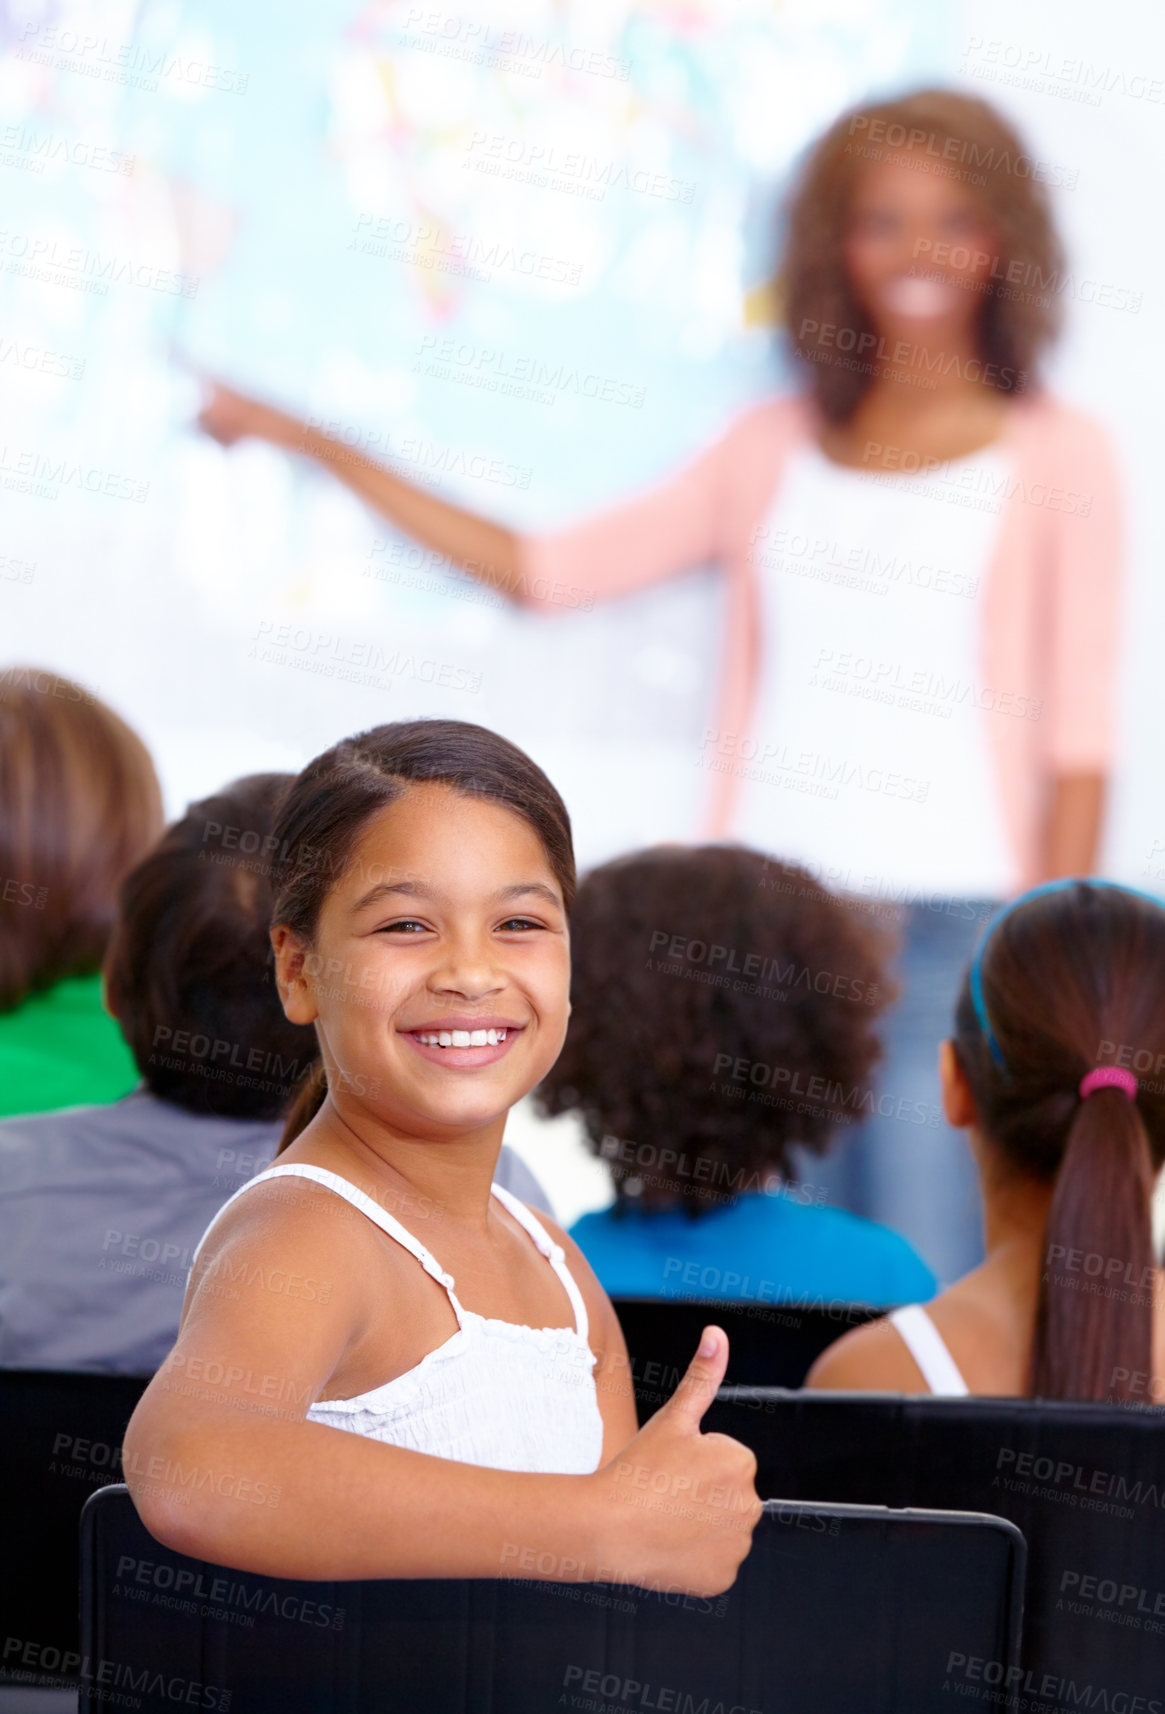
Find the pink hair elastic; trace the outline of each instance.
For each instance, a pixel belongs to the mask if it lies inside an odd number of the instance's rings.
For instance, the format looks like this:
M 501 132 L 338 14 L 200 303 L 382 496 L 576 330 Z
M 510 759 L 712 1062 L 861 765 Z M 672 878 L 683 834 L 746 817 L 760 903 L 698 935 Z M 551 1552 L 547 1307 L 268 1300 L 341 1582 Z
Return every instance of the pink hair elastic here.
M 1138 1090 L 1138 1081 L 1135 1075 L 1123 1068 L 1115 1066 L 1106 1066 L 1093 1069 L 1084 1076 L 1079 1085 L 1079 1095 L 1082 1100 L 1086 1099 L 1096 1090 L 1103 1087 L 1115 1087 L 1120 1089 L 1130 1101 L 1135 1101 Z

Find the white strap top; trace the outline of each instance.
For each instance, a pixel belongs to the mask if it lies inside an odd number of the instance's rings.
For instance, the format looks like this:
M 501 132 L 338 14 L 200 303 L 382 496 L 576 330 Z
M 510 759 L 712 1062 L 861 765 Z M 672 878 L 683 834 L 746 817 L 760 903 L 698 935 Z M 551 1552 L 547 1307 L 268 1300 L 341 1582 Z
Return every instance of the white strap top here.
M 887 1317 L 895 1327 L 923 1376 L 932 1396 L 969 1397 L 969 1389 L 935 1324 L 921 1305 L 899 1307 Z
M 598 1468 L 604 1435 L 593 1374 L 596 1359 L 589 1346 L 587 1309 L 560 1246 L 551 1239 L 533 1213 L 499 1184 L 491 1192 L 528 1234 L 563 1285 L 572 1307 L 575 1326 L 535 1328 L 484 1317 L 461 1306 L 453 1279 L 408 1229 L 347 1179 L 320 1167 L 290 1162 L 259 1173 L 229 1199 L 218 1214 L 255 1185 L 282 1175 L 306 1178 L 341 1196 L 417 1259 L 426 1272 L 446 1290 L 459 1330 L 403 1375 L 354 1398 L 316 1401 L 306 1414 L 310 1420 L 425 1453 L 476 1465 L 525 1472 L 585 1474 Z

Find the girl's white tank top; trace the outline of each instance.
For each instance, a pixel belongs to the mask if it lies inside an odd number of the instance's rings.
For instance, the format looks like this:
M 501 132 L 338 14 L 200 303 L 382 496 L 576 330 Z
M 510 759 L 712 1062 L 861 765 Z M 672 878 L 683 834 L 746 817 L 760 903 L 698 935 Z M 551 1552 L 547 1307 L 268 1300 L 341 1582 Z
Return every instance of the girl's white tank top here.
M 562 1251 L 526 1206 L 496 1183 L 491 1192 L 526 1231 L 562 1283 L 573 1309 L 575 1326 L 535 1328 L 484 1317 L 461 1306 L 453 1279 L 409 1231 L 361 1190 L 336 1173 L 306 1164 L 285 1164 L 262 1171 L 223 1205 L 224 1209 L 253 1186 L 282 1175 L 309 1179 L 345 1199 L 409 1252 L 447 1292 L 459 1329 L 407 1372 L 359 1396 L 315 1402 L 308 1410 L 308 1420 L 427 1454 L 479 1466 L 533 1473 L 586 1474 L 599 1466 L 604 1435 L 593 1372 L 596 1359 L 588 1344 L 588 1312 Z

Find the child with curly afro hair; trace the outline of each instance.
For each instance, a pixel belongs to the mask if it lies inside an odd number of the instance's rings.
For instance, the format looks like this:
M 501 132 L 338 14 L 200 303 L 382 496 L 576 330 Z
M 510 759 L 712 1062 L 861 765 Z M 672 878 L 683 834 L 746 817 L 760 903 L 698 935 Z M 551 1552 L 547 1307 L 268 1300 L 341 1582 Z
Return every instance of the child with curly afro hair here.
M 892 947 L 880 925 L 797 869 L 738 846 L 652 848 L 606 863 L 583 879 L 572 912 L 572 1013 L 564 1049 L 537 1095 L 545 1113 L 578 1112 L 593 1150 L 608 1164 L 614 1183 L 614 1206 L 582 1217 L 571 1230 L 609 1294 L 807 1302 L 819 1299 L 882 1306 L 931 1297 L 935 1279 L 905 1239 L 887 1228 L 827 1204 L 819 1187 L 793 1181 L 792 1148 L 823 1154 L 841 1129 L 873 1111 L 872 1070 L 881 1056 L 878 1017 L 895 993 L 887 972 Z

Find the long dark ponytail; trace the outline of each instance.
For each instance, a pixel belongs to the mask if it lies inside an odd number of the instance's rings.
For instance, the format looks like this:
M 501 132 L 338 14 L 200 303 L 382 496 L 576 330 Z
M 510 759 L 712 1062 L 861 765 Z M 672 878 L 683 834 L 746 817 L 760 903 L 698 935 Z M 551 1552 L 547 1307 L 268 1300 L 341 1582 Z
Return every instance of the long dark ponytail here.
M 544 772 L 518 747 L 485 727 L 453 720 L 423 719 L 383 725 L 343 741 L 310 762 L 287 790 L 274 831 L 272 925 L 286 925 L 310 946 L 327 893 L 346 870 L 363 827 L 373 815 L 399 799 L 412 784 L 443 783 L 463 795 L 480 797 L 520 815 L 537 835 L 569 911 L 577 881 L 570 820 L 564 802 Z M 323 1065 L 317 1061 L 304 1075 L 293 1097 L 279 1147 L 280 1154 L 305 1129 L 327 1098 L 327 1083 Z
M 1143 894 L 1103 883 L 1072 880 L 1032 891 L 991 926 L 965 980 L 957 1009 L 955 1049 L 971 1089 L 981 1130 L 1019 1171 L 1054 1186 L 1046 1227 L 1029 1391 L 1047 1398 L 1128 1400 L 1151 1372 L 1155 1275 L 1150 1207 L 1153 1182 L 1165 1156 L 1165 909 Z M 1082 1080 L 1100 1065 L 1128 1071 L 1119 1083 L 1081 1091 Z

